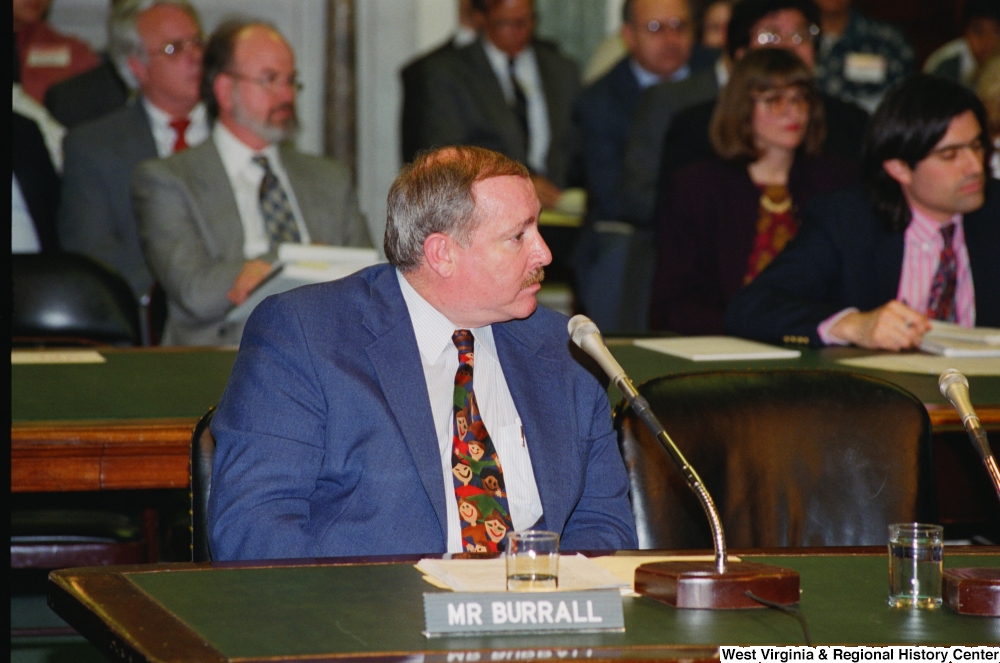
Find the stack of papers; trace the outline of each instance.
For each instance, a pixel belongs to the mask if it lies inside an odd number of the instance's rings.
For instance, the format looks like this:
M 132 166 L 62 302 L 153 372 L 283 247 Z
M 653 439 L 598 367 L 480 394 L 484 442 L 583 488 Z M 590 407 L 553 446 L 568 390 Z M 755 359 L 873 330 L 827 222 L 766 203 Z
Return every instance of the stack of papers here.
M 1000 357 L 1000 329 L 984 327 L 967 328 L 951 323 L 932 321 L 930 331 L 924 335 L 920 348 L 922 351 L 947 357 Z
M 279 246 L 278 259 L 271 271 L 242 304 L 232 309 L 226 316 L 227 322 L 235 323 L 245 321 L 256 306 L 267 297 L 305 285 L 330 281 L 342 278 L 380 262 L 377 252 L 373 249 L 285 243 Z
M 799 350 L 787 349 L 747 340 L 732 337 L 716 336 L 704 336 L 702 337 L 687 337 L 635 340 L 634 344 L 639 347 L 695 361 L 759 360 L 776 359 L 797 359 L 802 355 Z

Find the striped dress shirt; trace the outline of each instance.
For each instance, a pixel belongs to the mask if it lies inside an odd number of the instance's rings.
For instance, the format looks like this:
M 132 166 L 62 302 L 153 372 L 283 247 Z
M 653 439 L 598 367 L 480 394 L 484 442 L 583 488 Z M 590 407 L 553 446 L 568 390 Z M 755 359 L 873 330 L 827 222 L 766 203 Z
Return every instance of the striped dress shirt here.
M 497 451 L 502 469 L 514 530 L 527 530 L 542 517 L 543 512 L 527 446 L 531 441 L 524 438 L 520 419 L 498 358 L 491 326 L 471 329 L 475 342 L 474 385 L 482 419 Z M 397 276 L 415 334 L 425 378 L 439 447 L 444 484 L 448 532 L 448 552 L 462 552 L 461 522 L 459 518 L 452 471 L 453 425 L 453 399 L 455 379 L 459 364 L 457 349 L 451 337 L 458 328 L 421 296 L 397 269 Z

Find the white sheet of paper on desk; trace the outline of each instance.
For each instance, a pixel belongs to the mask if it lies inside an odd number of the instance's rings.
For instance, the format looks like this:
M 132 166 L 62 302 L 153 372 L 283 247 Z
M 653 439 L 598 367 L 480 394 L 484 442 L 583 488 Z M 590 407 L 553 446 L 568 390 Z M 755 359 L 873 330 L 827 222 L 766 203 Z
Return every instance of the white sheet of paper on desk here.
M 759 360 L 774 359 L 798 359 L 801 355 L 800 350 L 788 349 L 738 338 L 721 336 L 704 336 L 702 337 L 684 337 L 649 339 L 638 339 L 633 342 L 639 347 L 695 361 Z
M 11 365 L 47 364 L 89 364 L 106 363 L 106 358 L 97 351 L 89 349 L 77 350 L 73 349 L 67 350 L 11 350 Z
M 502 592 L 506 590 L 506 568 L 503 556 L 493 559 L 461 559 L 457 560 L 425 559 L 415 565 L 418 570 L 437 581 L 435 585 L 461 592 Z M 559 591 L 577 591 L 612 588 L 630 590 L 630 584 L 621 580 L 611 572 L 582 555 L 561 555 L 559 562 Z
M 230 310 L 226 317 L 227 322 L 234 323 L 246 320 L 255 307 L 268 296 L 281 293 L 301 286 L 331 281 L 348 276 L 360 270 L 380 262 L 377 252 L 373 249 L 284 243 L 279 246 L 277 263 L 272 272 L 250 295 L 242 304 Z
M 938 375 L 951 367 L 967 376 L 1000 376 L 1000 358 L 961 358 L 938 356 L 919 353 L 893 353 L 837 360 L 839 364 L 860 368 L 897 372 Z
M 947 357 L 1000 357 L 1000 329 L 983 327 L 973 328 L 967 328 L 951 323 L 936 321 L 931 321 L 931 330 L 923 336 L 920 348 L 924 352 Z

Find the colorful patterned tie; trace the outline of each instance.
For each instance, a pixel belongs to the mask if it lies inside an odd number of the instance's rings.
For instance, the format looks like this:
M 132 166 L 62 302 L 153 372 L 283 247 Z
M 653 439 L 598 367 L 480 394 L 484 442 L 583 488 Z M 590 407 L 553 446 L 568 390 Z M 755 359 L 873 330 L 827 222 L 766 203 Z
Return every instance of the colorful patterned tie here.
M 299 243 L 301 239 L 288 197 L 280 181 L 271 169 L 267 156 L 257 155 L 251 159 L 265 170 L 264 175 L 261 181 L 259 192 L 260 205 L 266 228 L 271 237 L 273 247 L 284 242 Z
M 956 322 L 956 302 L 955 297 L 957 282 L 957 259 L 952 244 L 955 231 L 955 224 L 951 223 L 941 229 L 944 243 L 939 260 L 939 264 L 931 285 L 927 314 L 931 318 L 951 322 Z
M 186 131 L 192 122 L 187 117 L 182 118 L 177 118 L 170 121 L 169 126 L 175 131 L 175 142 L 173 146 L 173 153 L 177 153 L 185 150 L 189 147 L 186 141 Z
M 470 330 L 457 330 L 452 338 L 459 354 L 459 367 L 456 373 L 453 406 L 453 440 L 452 469 L 455 492 L 462 531 L 462 547 L 467 552 L 495 552 L 504 550 L 505 534 L 513 530 L 502 469 L 497 453 L 480 415 L 473 386 L 474 338 Z

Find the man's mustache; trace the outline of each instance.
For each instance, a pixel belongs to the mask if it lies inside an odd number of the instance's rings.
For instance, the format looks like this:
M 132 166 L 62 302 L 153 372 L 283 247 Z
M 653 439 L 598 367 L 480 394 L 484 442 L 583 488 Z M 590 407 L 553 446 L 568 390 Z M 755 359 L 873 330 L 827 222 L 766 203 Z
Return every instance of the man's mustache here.
M 527 288 L 537 283 L 541 283 L 544 279 L 545 275 L 543 267 L 539 266 L 526 277 L 522 283 L 521 289 Z

